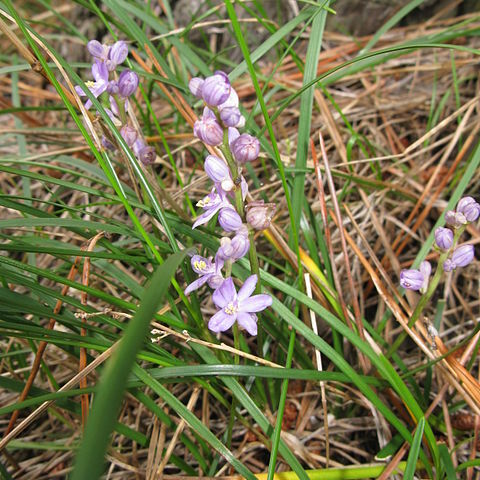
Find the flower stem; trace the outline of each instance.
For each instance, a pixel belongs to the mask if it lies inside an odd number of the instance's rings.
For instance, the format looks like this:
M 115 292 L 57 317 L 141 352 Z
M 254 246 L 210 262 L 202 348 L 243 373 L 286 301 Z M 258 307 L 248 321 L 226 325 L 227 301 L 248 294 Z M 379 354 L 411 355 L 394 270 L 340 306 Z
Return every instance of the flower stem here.
M 242 196 L 241 181 L 241 175 L 239 171 L 238 166 L 231 153 L 228 142 L 228 132 L 226 129 L 224 132 L 223 144 L 219 147 L 223 154 L 226 160 L 232 176 L 232 180 L 235 186 L 235 204 L 238 215 L 239 214 L 243 221 L 246 221 L 244 203 Z M 256 274 L 258 279 L 256 287 L 256 292 L 260 292 L 260 285 L 259 264 L 254 239 L 254 231 L 249 228 L 249 256 L 251 271 L 252 273 Z

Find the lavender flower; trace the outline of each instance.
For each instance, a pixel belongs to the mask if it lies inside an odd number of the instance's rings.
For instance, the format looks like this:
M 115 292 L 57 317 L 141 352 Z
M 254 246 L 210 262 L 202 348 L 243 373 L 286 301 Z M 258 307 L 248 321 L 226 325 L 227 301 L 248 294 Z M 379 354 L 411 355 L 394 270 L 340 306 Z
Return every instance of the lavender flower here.
M 260 143 L 258 139 L 248 134 L 242 134 L 232 142 L 230 146 L 233 155 L 236 161 L 242 164 L 248 162 L 255 160 L 258 156 L 260 151 Z
M 444 270 L 448 272 L 455 270 L 458 267 L 465 267 L 474 260 L 474 249 L 473 245 L 462 245 L 456 248 L 452 254 L 452 256 L 444 262 Z
M 223 140 L 223 130 L 218 122 L 214 112 L 207 107 L 205 107 L 202 118 L 196 121 L 194 125 L 194 135 L 207 145 L 216 146 L 221 144 Z
M 419 290 L 426 291 L 428 286 L 428 282 L 431 271 L 431 266 L 429 262 L 425 261 L 420 265 L 420 270 L 414 269 L 403 269 L 400 273 L 400 285 L 404 288 L 411 290 Z
M 191 260 L 191 264 L 192 268 L 200 277 L 188 285 L 184 292 L 186 296 L 206 283 L 213 289 L 217 288 L 224 282 L 220 272 L 223 262 L 220 264 L 216 264 L 212 262 L 212 257 L 206 258 L 199 255 L 194 255 Z
M 244 124 L 245 120 L 240 111 L 237 107 L 226 107 L 220 111 L 220 117 L 225 126 L 230 127 L 236 127 L 243 126 L 242 123 Z
M 217 191 L 223 190 L 224 192 L 228 192 L 234 189 L 234 184 L 231 177 L 230 171 L 228 167 L 223 160 L 213 155 L 208 155 L 205 160 L 204 167 L 205 171 L 209 177 L 214 183 Z
M 436 244 L 439 248 L 443 250 L 447 250 L 451 248 L 453 244 L 453 238 L 454 238 L 452 230 L 446 228 L 440 227 L 435 230 L 434 236 Z
M 211 107 L 216 107 L 225 102 L 229 98 L 231 87 L 228 77 L 225 73 L 218 71 L 213 75 L 205 79 L 201 91 L 202 97 L 206 104 Z
M 239 214 L 232 208 L 225 208 L 220 210 L 218 217 L 218 221 L 221 227 L 227 232 L 236 232 L 242 225 L 242 220 Z
M 117 41 L 110 49 L 108 53 L 108 59 L 106 60 L 106 64 L 109 71 L 113 71 L 119 65 L 123 63 L 128 55 L 128 48 L 127 44 L 123 41 Z
M 267 203 L 265 204 L 263 200 L 255 202 L 251 202 L 246 205 L 246 219 L 248 223 L 253 229 L 258 230 L 263 230 L 269 227 L 277 206 L 273 203 Z
M 149 165 L 153 164 L 156 158 L 156 153 L 154 148 L 146 144 L 142 138 L 137 138 L 134 142 L 132 148 L 136 156 L 141 163 L 145 165 Z
M 104 62 L 108 59 L 108 55 L 110 48 L 106 45 L 101 43 L 96 40 L 92 40 L 87 43 L 87 48 L 89 52 L 94 58 L 94 59 L 99 61 Z
M 204 199 L 198 202 L 197 201 L 197 205 L 205 210 L 204 213 L 197 217 L 192 227 L 193 229 L 208 222 L 217 212 L 224 208 L 233 209 L 232 205 L 228 201 L 225 196 L 217 194 L 214 189 L 212 189 L 211 193 L 204 197 Z
M 109 73 L 105 64 L 99 61 L 95 61 L 91 69 L 94 79 L 93 83 L 92 81 L 85 82 L 85 84 L 95 97 L 98 98 L 102 93 L 106 91 L 109 82 L 108 81 Z M 82 96 L 86 96 L 86 94 L 83 90 L 81 86 L 77 85 L 75 89 L 78 95 Z M 85 108 L 88 110 L 91 107 L 92 103 L 89 98 L 85 104 Z
M 227 330 L 237 321 L 240 326 L 244 328 L 252 335 L 257 335 L 257 317 L 254 312 L 258 312 L 263 310 L 272 304 L 272 297 L 266 294 L 262 294 L 251 296 L 255 289 L 257 281 L 257 275 L 251 275 L 245 282 L 237 294 L 233 281 L 231 277 L 227 278 L 217 290 L 213 294 L 212 299 L 216 306 L 220 309 L 210 320 L 207 327 L 214 332 L 222 332 Z
M 134 94 L 137 88 L 139 83 L 139 79 L 137 74 L 132 71 L 127 69 L 122 72 L 119 77 L 118 82 L 118 90 L 121 97 L 126 98 Z
M 220 241 L 220 246 L 215 257 L 215 261 L 218 263 L 220 262 L 231 261 L 233 262 L 242 258 L 246 255 L 249 249 L 250 245 L 247 228 L 243 225 L 232 239 L 228 237 L 222 237 Z
M 189 88 L 191 92 L 194 96 L 198 98 L 202 98 L 202 90 L 204 82 L 204 80 L 198 77 L 194 77 L 190 80 L 189 84 Z

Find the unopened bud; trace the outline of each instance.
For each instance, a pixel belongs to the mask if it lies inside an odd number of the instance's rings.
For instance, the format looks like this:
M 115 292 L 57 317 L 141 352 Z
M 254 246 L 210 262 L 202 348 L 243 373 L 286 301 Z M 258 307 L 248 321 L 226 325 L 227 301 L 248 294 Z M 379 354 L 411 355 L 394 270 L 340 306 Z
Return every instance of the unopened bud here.
M 269 227 L 277 206 L 273 203 L 266 203 L 266 204 L 262 201 L 257 202 L 252 202 L 246 205 L 246 218 L 249 225 L 256 230 L 263 230 Z

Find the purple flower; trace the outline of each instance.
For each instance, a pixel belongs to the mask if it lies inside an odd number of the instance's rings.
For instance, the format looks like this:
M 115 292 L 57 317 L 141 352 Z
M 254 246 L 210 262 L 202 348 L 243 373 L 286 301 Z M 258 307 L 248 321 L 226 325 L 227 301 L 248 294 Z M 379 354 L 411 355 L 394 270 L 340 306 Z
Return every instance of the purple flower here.
M 229 97 L 231 88 L 230 83 L 226 74 L 222 72 L 216 72 L 215 74 L 205 79 L 202 88 L 202 98 L 208 106 L 215 107 L 225 102 Z
M 273 203 L 266 203 L 266 205 L 262 199 L 261 201 L 251 202 L 246 205 L 246 219 L 249 225 L 256 230 L 263 230 L 269 227 L 277 206 Z
M 126 98 L 134 94 L 137 88 L 139 83 L 139 79 L 137 74 L 132 71 L 127 69 L 122 72 L 119 77 L 118 82 L 118 87 L 119 93 L 121 97 Z
M 110 47 L 104 44 L 102 44 L 96 40 L 92 40 L 87 43 L 87 48 L 90 54 L 97 60 L 104 62 L 107 60 Z
M 257 335 L 257 317 L 254 312 L 260 312 L 272 304 L 272 296 L 265 294 L 260 294 L 251 296 L 255 289 L 257 282 L 257 275 L 251 275 L 244 283 L 237 294 L 233 281 L 231 277 L 227 278 L 217 290 L 213 294 L 212 299 L 216 306 L 220 309 L 210 320 L 207 327 L 214 332 L 222 332 L 227 330 L 237 321 L 240 326 L 244 328 L 252 335 Z
M 248 134 L 242 134 L 232 142 L 230 146 L 233 155 L 236 161 L 240 163 L 244 163 L 249 162 L 254 160 L 258 157 L 260 150 L 260 143 L 258 139 Z
M 465 267 L 474 260 L 474 249 L 473 245 L 462 245 L 456 248 L 449 259 L 444 262 L 444 270 L 448 272 L 453 270 L 459 267 Z
M 429 262 L 425 261 L 420 264 L 420 270 L 414 269 L 403 269 L 400 273 L 400 285 L 404 288 L 411 290 L 419 290 L 426 291 L 428 286 L 428 282 L 431 271 L 431 266 Z
M 184 292 L 186 296 L 206 283 L 212 288 L 215 289 L 221 285 L 223 281 L 220 271 L 223 263 L 219 265 L 212 262 L 212 257 L 206 258 L 199 255 L 194 255 L 191 260 L 191 264 L 192 268 L 200 277 L 187 286 Z
M 198 77 L 193 77 L 189 82 L 189 88 L 191 92 L 194 96 L 198 98 L 202 98 L 202 89 L 204 82 L 204 80 Z
M 105 64 L 96 60 L 92 67 L 91 71 L 94 78 L 94 82 L 91 81 L 85 82 L 85 84 L 94 96 L 97 98 L 104 92 L 107 90 L 109 73 Z M 86 94 L 83 90 L 81 86 L 77 85 L 75 89 L 78 95 L 82 96 L 86 96 Z M 91 107 L 92 103 L 89 98 L 85 104 L 85 108 L 88 110 Z
M 228 167 L 223 160 L 213 155 L 208 155 L 205 160 L 204 167 L 205 171 L 209 177 L 214 183 L 217 191 L 223 190 L 224 192 L 228 192 L 234 189 L 234 184 L 231 177 L 230 171 Z
M 240 111 L 237 107 L 227 107 L 220 110 L 220 117 L 225 126 L 230 127 L 235 127 L 244 126 L 245 120 Z
M 207 107 L 205 107 L 202 118 L 196 121 L 194 125 L 194 135 L 207 145 L 216 146 L 220 145 L 223 140 L 223 130 L 216 118 L 214 112 Z
M 156 153 L 154 148 L 146 144 L 142 138 L 138 138 L 134 142 L 132 148 L 135 154 L 140 162 L 145 165 L 150 165 L 155 162 L 156 157 Z
M 218 218 L 218 221 L 221 227 L 227 232 L 236 232 L 242 225 L 242 220 L 239 214 L 232 208 L 225 208 L 220 210 Z
M 115 149 L 115 148 L 114 144 L 103 135 L 101 139 L 101 143 L 104 148 L 108 150 L 114 151 Z
M 469 205 L 477 203 L 474 198 L 470 196 L 465 196 L 467 197 L 462 197 L 459 201 L 457 205 L 456 211 L 459 212 L 464 213 L 464 209 Z
M 233 262 L 242 258 L 246 255 L 250 246 L 247 227 L 243 226 L 231 240 L 229 237 L 222 237 L 220 241 L 220 246 L 217 252 L 215 259 L 216 262 L 224 262 L 228 260 L 233 261 Z
M 118 82 L 115 80 L 110 80 L 107 86 L 107 92 L 112 95 L 115 95 L 119 93 L 119 89 Z
M 137 131 L 133 126 L 126 124 L 121 128 L 120 132 L 123 138 L 129 147 L 131 148 L 136 140 L 138 136 L 138 132 Z
M 436 244 L 439 248 L 443 250 L 447 250 L 451 248 L 453 244 L 453 238 L 454 238 L 452 230 L 446 228 L 440 227 L 436 229 L 434 234 L 435 238 Z
M 128 48 L 127 44 L 123 41 L 117 41 L 109 50 L 108 54 L 108 58 L 106 61 L 107 67 L 109 71 L 113 71 L 119 65 L 123 63 L 128 55 Z
M 205 212 L 199 216 L 198 216 L 193 225 L 192 228 L 193 229 L 208 222 L 217 212 L 224 208 L 233 209 L 233 207 L 228 201 L 225 196 L 217 194 L 214 189 L 212 189 L 211 193 L 204 197 L 204 199 L 198 202 L 197 201 L 197 205 L 205 210 Z

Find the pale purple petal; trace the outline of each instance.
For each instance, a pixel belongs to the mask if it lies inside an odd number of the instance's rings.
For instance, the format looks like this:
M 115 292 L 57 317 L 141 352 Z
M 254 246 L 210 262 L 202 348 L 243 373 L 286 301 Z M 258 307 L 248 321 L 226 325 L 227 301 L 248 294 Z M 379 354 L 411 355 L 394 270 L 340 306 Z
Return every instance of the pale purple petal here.
M 109 73 L 107 68 L 105 64 L 103 62 L 95 61 L 93 65 L 92 66 L 92 74 L 96 82 L 102 81 L 104 82 L 108 82 Z
M 231 277 L 228 277 L 217 290 L 215 290 L 212 296 L 212 300 L 218 308 L 223 308 L 229 303 L 236 299 L 236 291 Z
M 253 274 L 246 279 L 243 285 L 240 289 L 237 296 L 239 302 L 242 302 L 252 295 L 255 289 L 258 279 L 257 275 Z
M 255 295 L 244 300 L 239 303 L 239 312 L 244 312 L 248 313 L 253 312 L 258 312 L 263 310 L 268 307 L 272 304 L 273 300 L 271 296 L 266 294 L 258 294 L 260 295 Z
M 232 208 L 221 208 L 219 215 L 218 221 L 222 228 L 227 232 L 236 232 L 242 225 L 242 220 L 238 213 Z
M 218 106 L 218 110 L 221 112 L 223 109 L 231 107 L 237 107 L 238 109 L 239 104 L 239 100 L 238 95 L 234 88 L 232 88 L 231 87 L 229 96 L 227 100 L 223 103 Z
M 418 270 L 414 269 L 405 269 L 400 272 L 400 285 L 404 288 L 412 290 L 419 290 L 422 288 L 424 281 L 424 277 L 423 273 Z
M 203 275 L 196 280 L 189 284 L 186 288 L 184 292 L 185 295 L 188 295 L 193 291 L 199 288 L 208 281 L 209 277 L 209 275 Z
M 458 267 L 465 267 L 474 260 L 474 245 L 462 245 L 454 250 L 451 258 L 453 263 Z
M 219 183 L 230 176 L 228 168 L 224 161 L 217 157 L 213 155 L 208 155 L 205 160 L 204 167 L 205 171 L 212 181 L 216 183 Z
M 103 45 L 98 41 L 96 40 L 92 40 L 87 43 L 87 48 L 90 54 L 94 57 L 99 59 L 104 60 L 107 58 L 108 52 L 108 47 L 107 47 Z
M 220 204 L 219 206 L 205 211 L 204 213 L 197 217 L 195 221 L 192 226 L 192 230 L 199 226 L 208 223 L 208 222 L 217 212 L 220 208 L 221 206 Z
M 202 89 L 204 81 L 202 78 L 197 77 L 193 77 L 189 82 L 189 88 L 191 92 L 195 97 L 200 98 L 202 97 Z
M 255 336 L 257 335 L 257 318 L 255 314 L 251 314 L 242 312 L 237 312 L 237 323 L 246 330 L 250 335 Z
M 124 62 L 128 55 L 128 48 L 127 44 L 123 41 L 117 41 L 110 49 L 108 56 L 112 64 L 112 70 L 115 69 L 116 65 L 119 65 Z
M 86 94 L 83 89 L 80 85 L 76 85 L 75 88 L 76 93 L 80 96 L 86 96 Z
M 228 330 L 232 326 L 236 319 L 237 315 L 230 315 L 224 312 L 224 310 L 220 310 L 211 318 L 208 324 L 208 328 L 212 331 L 217 333 L 222 332 Z

